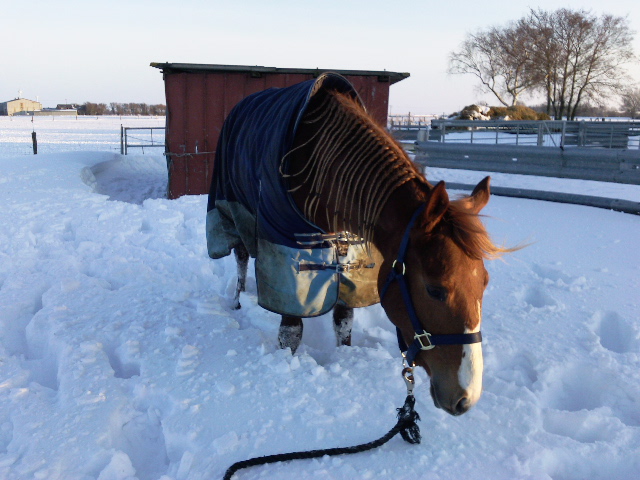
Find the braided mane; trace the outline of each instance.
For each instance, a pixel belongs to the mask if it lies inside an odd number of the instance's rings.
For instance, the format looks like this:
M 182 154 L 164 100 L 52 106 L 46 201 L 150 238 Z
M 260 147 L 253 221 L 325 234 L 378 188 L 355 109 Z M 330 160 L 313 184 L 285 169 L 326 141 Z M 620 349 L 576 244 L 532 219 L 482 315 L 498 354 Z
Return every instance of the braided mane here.
M 345 225 L 349 231 L 369 243 L 372 239 L 373 229 L 382 210 L 393 191 L 410 180 L 417 179 L 426 184 L 426 180 L 396 141 L 367 114 L 362 106 L 350 97 L 336 92 L 328 92 L 318 106 L 306 112 L 302 120 L 303 125 L 314 125 L 316 132 L 309 141 L 297 148 L 311 145 L 311 154 L 301 171 L 284 176 L 295 179 L 295 187 L 291 188 L 292 192 L 304 186 L 310 191 L 301 212 L 309 219 L 315 218 L 320 203 L 319 192 L 330 192 L 325 200 L 327 223 L 335 231 L 340 231 L 340 225 Z M 349 209 L 348 205 L 361 205 L 354 217 L 344 218 Z
M 291 150 L 283 160 L 289 155 L 300 148 L 309 147 L 309 156 L 301 170 L 282 175 L 290 180 L 290 193 L 304 187 L 308 192 L 302 210 L 307 219 L 315 219 L 320 203 L 320 192 L 330 192 L 324 200 L 327 223 L 335 233 L 346 228 L 352 235 L 346 239 L 356 243 L 361 237 L 368 246 L 372 239 L 373 231 L 379 216 L 391 194 L 400 186 L 413 180 L 422 184 L 419 190 L 426 191 L 432 188 L 418 169 L 391 135 L 374 121 L 357 101 L 346 95 L 335 92 L 327 92 L 314 108 L 310 108 L 303 117 L 302 125 L 314 125 L 315 133 L 304 143 Z M 477 214 L 471 212 L 468 196 L 450 202 L 444 221 L 450 226 L 452 239 L 469 257 L 477 259 L 493 259 L 520 248 L 504 248 L 494 244 Z M 360 205 L 353 217 L 344 218 L 347 213 L 354 214 L 349 205 Z

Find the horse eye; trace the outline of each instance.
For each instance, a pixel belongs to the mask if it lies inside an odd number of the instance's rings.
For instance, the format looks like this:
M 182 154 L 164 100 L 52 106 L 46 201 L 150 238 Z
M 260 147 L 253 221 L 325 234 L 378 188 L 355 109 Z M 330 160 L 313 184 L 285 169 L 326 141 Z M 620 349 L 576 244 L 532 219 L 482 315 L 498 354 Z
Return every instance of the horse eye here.
M 436 300 L 443 302 L 446 300 L 447 296 L 447 291 L 444 287 L 427 286 L 426 288 L 429 295 Z

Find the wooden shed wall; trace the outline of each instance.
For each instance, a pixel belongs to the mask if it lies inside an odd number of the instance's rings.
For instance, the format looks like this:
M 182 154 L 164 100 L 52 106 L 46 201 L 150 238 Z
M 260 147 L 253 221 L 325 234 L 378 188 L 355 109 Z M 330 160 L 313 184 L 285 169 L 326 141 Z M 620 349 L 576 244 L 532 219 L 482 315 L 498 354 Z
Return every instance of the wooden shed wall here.
M 186 194 L 208 194 L 212 174 L 214 157 L 220 130 L 227 115 L 238 102 L 250 94 L 273 87 L 286 87 L 315 77 L 311 74 L 297 73 L 282 73 L 254 75 L 248 72 L 164 72 L 167 107 L 167 125 L 166 135 L 169 178 L 168 197 L 174 199 Z M 377 76 L 345 75 L 357 90 L 369 112 L 381 124 L 386 127 L 390 81 L 380 81 Z

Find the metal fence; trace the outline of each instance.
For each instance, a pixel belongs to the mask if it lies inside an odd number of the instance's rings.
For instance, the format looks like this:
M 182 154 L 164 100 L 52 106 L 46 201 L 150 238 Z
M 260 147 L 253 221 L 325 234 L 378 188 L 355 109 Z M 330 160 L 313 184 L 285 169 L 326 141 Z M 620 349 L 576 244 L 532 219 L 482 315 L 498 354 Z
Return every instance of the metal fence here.
M 416 142 L 415 161 L 425 166 L 506 173 L 600 181 L 640 185 L 640 150 L 593 148 L 578 147 L 574 148 L 554 148 L 533 146 L 525 147 L 510 145 L 499 145 L 426 142 Z
M 425 128 L 429 126 L 432 121 L 439 117 L 436 115 L 414 115 L 409 113 L 405 115 L 388 115 L 387 121 L 389 129 L 408 127 Z
M 396 138 L 403 140 L 413 140 L 446 143 L 503 144 L 521 146 L 576 147 L 592 147 L 622 149 L 640 149 L 640 122 L 608 121 L 503 121 L 496 120 L 484 121 L 474 121 L 434 119 L 428 128 L 418 122 L 390 124 L 389 128 Z
M 121 155 L 127 155 L 130 148 L 138 148 L 142 150 L 142 154 L 145 154 L 145 148 L 165 148 L 165 127 L 125 127 L 121 125 Z

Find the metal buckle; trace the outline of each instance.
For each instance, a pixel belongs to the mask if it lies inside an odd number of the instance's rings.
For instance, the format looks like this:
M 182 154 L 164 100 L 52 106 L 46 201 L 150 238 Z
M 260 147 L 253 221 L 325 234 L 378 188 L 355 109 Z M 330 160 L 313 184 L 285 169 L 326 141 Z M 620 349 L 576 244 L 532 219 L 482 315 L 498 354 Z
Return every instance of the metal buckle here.
M 361 268 L 361 265 L 358 263 L 340 263 L 336 265 L 336 271 L 339 273 L 349 272 L 353 270 Z
M 424 351 L 433 349 L 436 346 L 431 343 L 430 338 L 431 334 L 425 332 L 421 334 L 415 334 L 413 338 L 419 342 L 421 347 L 420 349 Z M 423 337 L 425 338 L 427 343 L 426 346 L 423 341 Z

